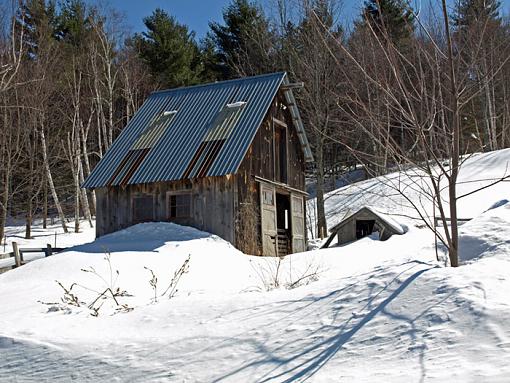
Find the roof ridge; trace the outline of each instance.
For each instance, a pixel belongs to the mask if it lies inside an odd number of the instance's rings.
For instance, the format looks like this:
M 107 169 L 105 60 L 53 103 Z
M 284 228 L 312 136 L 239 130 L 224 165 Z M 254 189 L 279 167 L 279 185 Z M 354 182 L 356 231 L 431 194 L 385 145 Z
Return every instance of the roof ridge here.
M 212 82 L 187 86 L 165 89 L 160 90 L 151 92 L 150 95 L 156 94 L 167 93 L 171 92 L 184 90 L 195 89 L 203 87 L 207 87 L 220 85 L 237 82 L 241 82 L 254 79 L 266 77 L 271 77 L 279 75 L 283 77 L 288 74 L 284 71 L 279 72 L 275 72 L 263 74 L 252 76 L 248 76 L 232 79 Z

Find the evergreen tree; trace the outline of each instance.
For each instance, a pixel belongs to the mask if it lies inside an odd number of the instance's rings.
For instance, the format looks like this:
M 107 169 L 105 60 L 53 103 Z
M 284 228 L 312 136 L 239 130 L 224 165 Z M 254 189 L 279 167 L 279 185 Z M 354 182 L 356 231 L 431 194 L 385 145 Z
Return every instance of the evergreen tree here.
M 20 6 L 16 18 L 17 30 L 21 32 L 22 28 L 24 32 L 24 38 L 29 56 L 33 58 L 36 56 L 41 44 L 49 43 L 48 40 L 56 37 L 57 29 L 57 18 L 55 2 L 52 0 L 48 1 L 44 0 L 28 0 Z
M 224 25 L 214 22 L 210 24 L 211 31 L 207 37 L 216 44 L 215 69 L 220 71 L 221 77 L 226 78 L 236 77 L 240 75 L 254 75 L 274 70 L 274 61 L 272 56 L 274 45 L 274 35 L 266 18 L 261 8 L 247 0 L 233 0 L 223 13 Z
M 90 37 L 90 32 L 92 28 L 91 21 L 92 16 L 84 2 L 80 0 L 65 0 L 61 5 L 61 11 L 58 17 L 58 38 L 69 46 L 74 48 L 81 49 L 87 44 L 87 41 Z
M 141 57 L 149 67 L 154 78 L 161 86 L 170 88 L 195 84 L 200 83 L 203 70 L 200 55 L 200 51 L 194 39 L 194 33 L 189 31 L 187 26 L 182 24 L 178 23 L 174 17 L 169 15 L 164 11 L 160 9 L 156 9 L 151 16 L 144 19 L 144 23 L 147 29 L 147 31 L 135 36 L 134 41 L 140 53 Z
M 412 36 L 414 25 L 414 16 L 412 11 L 404 0 L 369 0 L 365 2 L 362 12 L 362 17 L 364 22 L 368 22 L 378 35 L 387 35 L 391 42 L 398 44 L 404 42 Z
M 501 20 L 499 15 L 501 2 L 494 0 L 460 0 L 456 5 L 453 13 L 451 17 L 453 26 L 458 30 L 472 25 L 481 20 L 491 20 L 497 23 Z

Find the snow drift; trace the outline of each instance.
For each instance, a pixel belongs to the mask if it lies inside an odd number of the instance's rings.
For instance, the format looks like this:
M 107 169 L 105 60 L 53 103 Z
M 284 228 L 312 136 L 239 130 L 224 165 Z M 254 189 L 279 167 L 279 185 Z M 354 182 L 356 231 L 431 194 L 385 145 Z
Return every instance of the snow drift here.
M 167 223 L 140 224 L 46 259 L 39 260 L 0 276 L 0 381 L 78 380 L 98 382 L 108 380 L 140 382 L 228 382 L 435 381 L 507 382 L 510 375 L 510 304 L 508 298 L 510 287 L 510 204 L 504 201 L 510 194 L 508 183 L 504 182 L 467 197 L 461 206 L 461 215 L 473 219 L 461 227 L 461 267 L 452 269 L 435 260 L 434 241 L 431 232 L 410 223 L 408 233 L 380 242 L 367 237 L 346 246 L 291 255 L 283 260 L 245 256 L 217 236 Z M 330 194 L 327 203 L 330 226 L 338 212 L 358 204 L 368 204 L 391 213 L 406 210 L 401 200 L 389 198 L 389 193 L 373 180 L 340 189 Z M 86 306 L 55 310 L 64 294 L 56 279 L 68 288 L 75 282 L 85 287 L 73 289 L 81 300 L 88 302 L 111 282 L 128 292 L 118 300 L 132 308 L 130 312 L 117 312 L 113 306 L 103 307 L 96 318 Z M 471 157 L 463 169 L 463 185 L 488 182 L 479 180 L 504 173 L 510 152 L 505 150 Z M 175 298 L 161 297 L 154 303 L 150 269 L 155 273 L 160 292 L 189 256 L 189 272 L 182 276 Z M 356 194 L 363 189 L 376 190 L 387 195 Z M 307 274 L 314 274 L 300 283 L 292 284 Z

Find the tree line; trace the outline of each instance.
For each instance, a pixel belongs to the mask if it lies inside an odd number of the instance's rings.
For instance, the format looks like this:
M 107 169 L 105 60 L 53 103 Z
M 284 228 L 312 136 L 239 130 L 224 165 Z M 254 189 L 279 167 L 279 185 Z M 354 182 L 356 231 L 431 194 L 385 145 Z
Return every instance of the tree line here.
M 225 7 L 221 22 L 209 22 L 209 32 L 202 39 L 168 12 L 158 8 L 144 20 L 144 31 L 130 34 L 123 19 L 115 9 L 106 9 L 78 0 L 22 0 L 10 2 L 3 0 L 0 18 L 0 239 L 8 218 L 24 216 L 28 238 L 34 217 L 57 217 L 68 231 L 68 216 L 74 216 L 74 230 L 79 231 L 80 217 L 85 217 L 91 226 L 95 210 L 94 194 L 80 188 L 81 184 L 143 101 L 151 91 L 284 70 L 293 81 L 305 83 L 296 95 L 315 158 L 306 175 L 316 195 L 316 231 L 310 234 L 322 237 L 328 234 L 324 206 L 325 194 L 342 174 L 361 166 L 368 176 L 383 175 L 392 170 L 418 167 L 432 184 L 431 198 L 443 217 L 446 233 L 437 235 L 452 253 L 458 250 L 456 227 L 446 227 L 446 216 L 456 217 L 456 180 L 464 153 L 494 150 L 509 146 L 510 40 L 508 22 L 502 15 L 500 3 L 495 0 L 459 0 L 451 10 L 444 0 L 438 0 L 419 10 L 413 9 L 406 0 L 367 0 L 353 24 L 345 25 L 340 0 L 277 0 L 270 7 L 248 0 L 233 0 Z M 446 205 L 439 197 L 441 179 L 447 180 L 450 200 Z

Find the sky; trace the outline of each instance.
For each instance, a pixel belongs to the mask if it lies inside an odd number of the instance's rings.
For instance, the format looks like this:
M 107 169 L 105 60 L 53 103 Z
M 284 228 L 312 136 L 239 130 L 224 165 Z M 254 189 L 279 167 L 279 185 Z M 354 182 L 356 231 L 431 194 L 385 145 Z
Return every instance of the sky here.
M 222 11 L 230 2 L 230 0 L 104 0 L 104 3 L 109 4 L 115 9 L 125 14 L 128 26 L 135 32 L 140 32 L 144 30 L 143 18 L 150 15 L 156 7 L 162 8 L 170 14 L 175 16 L 179 22 L 187 25 L 192 30 L 196 32 L 198 38 L 204 37 L 209 29 L 208 25 L 210 21 L 222 21 Z M 358 14 L 365 0 L 344 0 L 341 12 L 343 20 L 338 20 L 342 25 L 349 25 Z M 501 0 L 501 8 L 504 13 L 508 15 L 510 8 L 510 0 Z M 410 0 L 415 9 L 419 8 L 429 0 Z M 277 1 L 275 0 L 260 0 L 259 2 L 264 6 L 269 7 Z M 451 5 L 455 0 L 448 1 Z
M 150 15 L 156 7 L 162 8 L 170 14 L 175 16 L 179 22 L 188 25 L 191 30 L 195 31 L 199 38 L 204 37 L 209 29 L 208 25 L 210 21 L 222 22 L 222 10 L 229 5 L 230 0 L 108 0 L 104 2 L 109 4 L 115 9 L 124 13 L 128 24 L 134 32 L 144 31 L 143 18 Z M 364 0 L 345 0 L 344 10 L 351 14 L 358 13 L 355 10 L 359 8 L 358 4 L 362 4 Z M 274 0 L 263 0 L 259 2 L 267 7 L 277 2 Z

